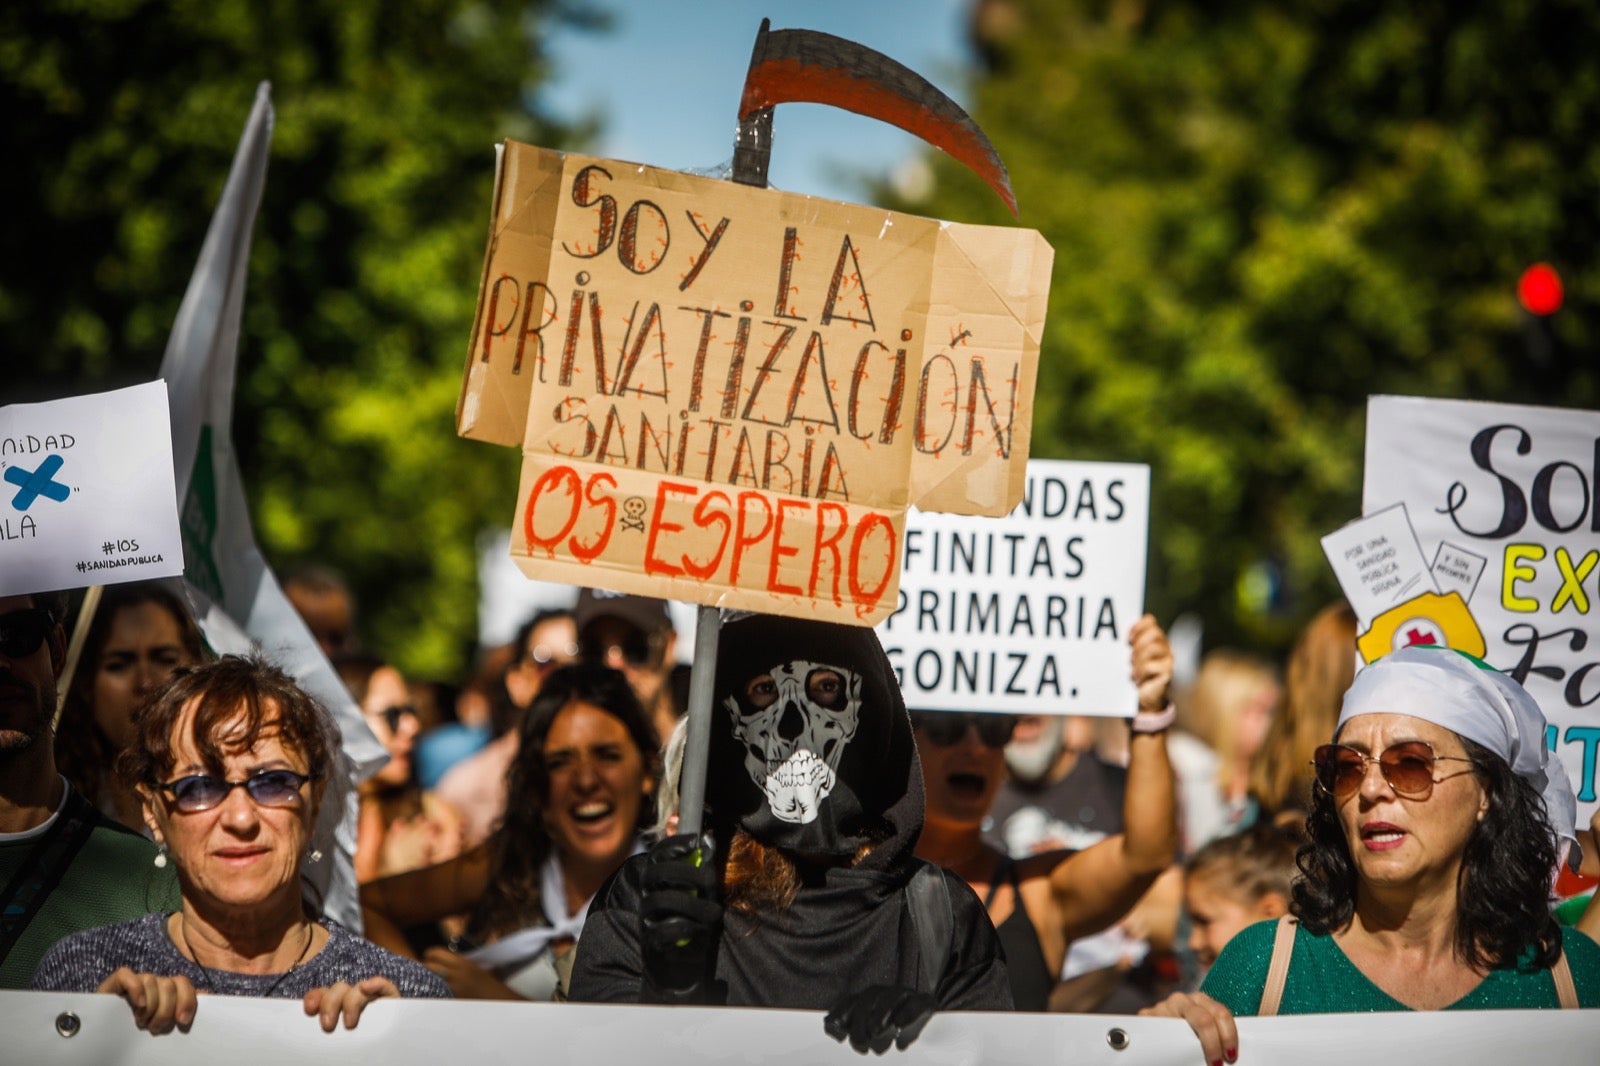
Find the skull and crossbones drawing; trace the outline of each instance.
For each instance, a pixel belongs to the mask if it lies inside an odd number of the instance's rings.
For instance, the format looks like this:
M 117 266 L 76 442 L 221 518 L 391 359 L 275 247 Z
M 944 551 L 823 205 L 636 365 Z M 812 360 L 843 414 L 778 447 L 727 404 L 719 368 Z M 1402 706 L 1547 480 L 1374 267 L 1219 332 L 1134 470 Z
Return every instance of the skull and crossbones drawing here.
M 641 532 L 645 531 L 644 517 L 647 505 L 646 500 L 638 496 L 632 496 L 624 499 L 622 503 L 623 516 L 621 526 L 622 531 L 633 530 Z
M 744 745 L 746 769 L 754 783 L 764 790 L 771 812 L 782 821 L 804 825 L 816 819 L 820 803 L 832 792 L 842 751 L 855 735 L 859 721 L 862 681 L 857 672 L 826 664 L 795 659 L 751 680 L 741 694 L 726 697 L 725 705 L 732 715 L 734 736 Z

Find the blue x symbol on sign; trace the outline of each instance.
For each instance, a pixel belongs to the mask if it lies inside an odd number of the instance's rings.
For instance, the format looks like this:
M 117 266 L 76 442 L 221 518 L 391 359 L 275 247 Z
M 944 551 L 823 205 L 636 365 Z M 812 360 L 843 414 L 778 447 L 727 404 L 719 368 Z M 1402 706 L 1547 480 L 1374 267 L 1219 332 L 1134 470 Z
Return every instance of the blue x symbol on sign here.
M 21 487 L 12 500 L 13 507 L 19 511 L 26 511 L 40 495 L 59 502 L 68 500 L 70 490 L 66 485 L 53 480 L 55 473 L 60 470 L 64 462 L 61 456 L 51 453 L 32 473 L 17 465 L 4 470 L 4 480 Z

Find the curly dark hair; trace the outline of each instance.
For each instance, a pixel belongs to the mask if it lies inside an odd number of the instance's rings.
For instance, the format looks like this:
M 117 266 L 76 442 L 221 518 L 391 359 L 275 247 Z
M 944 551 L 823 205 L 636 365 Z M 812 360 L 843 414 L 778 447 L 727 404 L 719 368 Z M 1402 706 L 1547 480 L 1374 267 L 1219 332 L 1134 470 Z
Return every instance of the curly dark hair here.
M 1532 947 L 1536 966 L 1549 968 L 1561 952 L 1560 930 L 1548 907 L 1550 879 L 1558 858 L 1542 795 L 1496 754 L 1463 736 L 1462 740 L 1476 777 L 1488 795 L 1488 812 L 1475 826 L 1465 848 L 1457 889 L 1458 910 L 1455 949 L 1458 958 L 1479 969 L 1513 965 Z M 1357 887 L 1357 876 L 1333 795 L 1314 785 L 1307 827 L 1309 842 L 1298 851 L 1296 861 L 1303 876 L 1294 883 L 1291 910 L 1308 930 L 1322 934 L 1344 927 L 1353 917 Z
M 545 741 L 558 714 L 573 702 L 589 703 L 620 721 L 640 754 L 646 777 L 659 782 L 661 775 L 660 741 L 653 724 L 624 675 L 608 667 L 584 663 L 559 668 L 547 675 L 520 728 L 518 752 L 507 774 L 507 803 L 504 818 L 487 843 L 491 874 L 489 884 L 469 923 L 474 934 L 502 934 L 543 922 L 541 903 L 541 873 L 554 845 L 543 820 L 551 782 L 544 756 Z M 655 822 L 654 803 L 640 802 L 637 829 L 646 830 Z

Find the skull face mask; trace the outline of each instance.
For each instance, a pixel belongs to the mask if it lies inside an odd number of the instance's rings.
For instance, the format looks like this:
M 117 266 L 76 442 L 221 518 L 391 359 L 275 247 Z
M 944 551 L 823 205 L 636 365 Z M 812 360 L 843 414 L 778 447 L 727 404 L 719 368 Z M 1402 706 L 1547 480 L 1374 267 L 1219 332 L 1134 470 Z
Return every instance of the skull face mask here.
M 706 789 L 706 824 L 725 834 L 742 832 L 762 845 L 809 857 L 847 858 L 851 867 L 867 860 L 889 862 L 894 849 L 877 850 L 894 833 L 909 849 L 921 827 L 922 790 L 910 725 L 893 672 L 875 632 L 869 628 L 770 615 L 748 614 L 725 618 L 719 639 Z
M 745 767 L 753 783 L 764 791 L 772 815 L 785 822 L 804 825 L 816 819 L 820 804 L 832 791 L 843 750 L 857 732 L 861 702 L 861 677 L 847 668 L 794 659 L 750 680 L 743 693 L 729 696 L 723 701 L 732 716 L 733 735 L 743 745 Z

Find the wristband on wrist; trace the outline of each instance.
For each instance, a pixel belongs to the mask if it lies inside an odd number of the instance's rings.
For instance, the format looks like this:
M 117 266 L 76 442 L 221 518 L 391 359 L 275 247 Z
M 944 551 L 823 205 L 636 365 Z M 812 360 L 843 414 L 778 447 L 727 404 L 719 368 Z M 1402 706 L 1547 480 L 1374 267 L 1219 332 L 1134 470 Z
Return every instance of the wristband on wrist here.
M 1164 709 L 1158 712 L 1138 711 L 1129 721 L 1130 728 L 1133 733 L 1151 734 L 1165 731 L 1173 725 L 1177 713 L 1174 705 L 1169 701 Z

